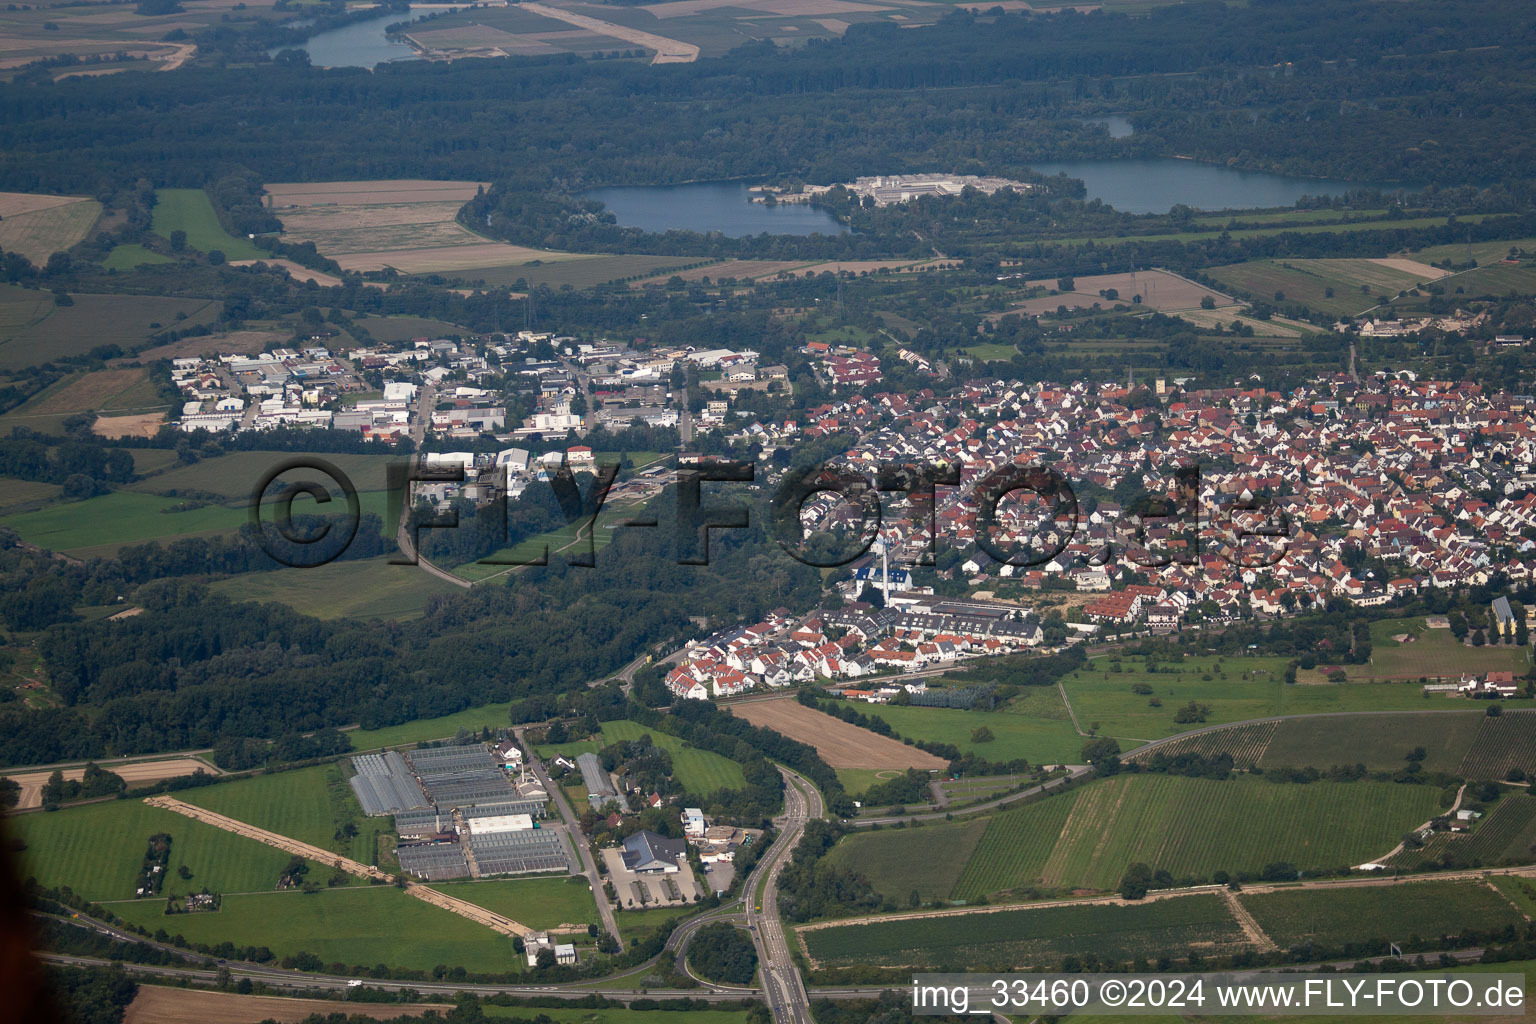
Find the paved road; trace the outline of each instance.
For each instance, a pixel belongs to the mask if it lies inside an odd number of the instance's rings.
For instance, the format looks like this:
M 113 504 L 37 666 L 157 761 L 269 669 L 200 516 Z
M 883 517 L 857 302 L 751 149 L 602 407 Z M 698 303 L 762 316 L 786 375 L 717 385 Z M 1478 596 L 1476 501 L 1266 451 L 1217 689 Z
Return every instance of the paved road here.
M 616 920 L 616 916 L 603 888 L 596 864 L 574 813 L 561 788 L 548 775 L 533 748 L 524 738 L 525 726 L 515 726 L 513 730 L 517 742 L 527 753 L 529 766 L 540 783 L 549 794 L 569 831 L 571 841 L 581 867 L 590 884 L 604 929 L 622 944 L 622 938 Z
M 780 831 L 771 848 L 745 883 L 746 917 L 757 947 L 764 993 L 775 1022 L 794 1024 L 812 1024 L 807 993 L 793 960 L 777 907 L 779 877 L 799 842 L 808 819 L 824 817 L 821 795 L 814 785 L 795 773 L 780 767 L 785 783 L 785 814 L 775 822 Z M 767 876 L 760 905 L 756 896 L 760 877 L 765 871 Z

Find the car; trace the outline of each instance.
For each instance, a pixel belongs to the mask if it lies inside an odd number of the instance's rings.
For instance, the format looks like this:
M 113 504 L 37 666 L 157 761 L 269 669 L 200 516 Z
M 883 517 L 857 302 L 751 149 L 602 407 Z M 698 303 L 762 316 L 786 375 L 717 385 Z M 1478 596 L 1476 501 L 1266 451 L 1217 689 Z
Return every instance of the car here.
M 348 989 L 360 987 L 363 984 L 361 980 L 357 979 L 352 979 L 347 982 Z

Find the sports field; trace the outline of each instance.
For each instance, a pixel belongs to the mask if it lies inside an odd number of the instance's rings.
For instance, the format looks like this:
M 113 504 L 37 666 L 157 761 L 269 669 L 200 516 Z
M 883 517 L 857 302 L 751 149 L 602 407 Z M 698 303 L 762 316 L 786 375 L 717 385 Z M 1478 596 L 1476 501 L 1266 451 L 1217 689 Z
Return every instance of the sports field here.
M 153 930 L 161 927 L 195 942 L 213 944 L 227 940 L 244 945 L 266 946 L 278 957 L 308 950 L 329 964 L 372 966 L 377 963 L 428 970 L 439 964 L 460 965 L 473 972 L 516 973 L 527 961 L 513 950 L 512 938 L 408 895 L 392 886 L 356 885 L 309 894 L 293 891 L 226 895 L 219 912 L 181 915 L 166 919 L 163 899 L 112 905 L 111 909 L 123 918 Z M 287 855 L 270 851 L 285 864 Z
M 173 232 L 178 230 L 186 232 L 187 245 L 203 252 L 221 251 L 229 259 L 258 259 L 268 255 L 244 238 L 238 238 L 227 233 L 220 224 L 207 194 L 202 189 L 181 189 L 165 188 L 156 190 L 156 205 L 153 212 L 152 225 L 154 232 L 167 240 Z
M 1238 897 L 1263 929 L 1283 949 L 1303 945 L 1310 940 L 1329 946 L 1360 942 L 1395 942 L 1406 947 L 1412 938 L 1431 940 L 1467 929 L 1489 930 L 1525 923 L 1523 916 L 1500 894 L 1482 882 L 1442 882 L 1426 881 L 1397 885 L 1388 890 L 1377 887 L 1347 888 L 1254 894 Z
M 1218 895 L 1195 895 L 1135 905 L 1079 905 L 962 914 L 808 930 L 799 933 L 812 959 L 824 967 L 867 965 L 948 971 L 955 970 L 1056 968 L 1065 955 L 1091 953 L 1110 959 L 1181 957 L 1194 947 L 1206 954 L 1236 950 L 1244 944 L 1244 935 Z

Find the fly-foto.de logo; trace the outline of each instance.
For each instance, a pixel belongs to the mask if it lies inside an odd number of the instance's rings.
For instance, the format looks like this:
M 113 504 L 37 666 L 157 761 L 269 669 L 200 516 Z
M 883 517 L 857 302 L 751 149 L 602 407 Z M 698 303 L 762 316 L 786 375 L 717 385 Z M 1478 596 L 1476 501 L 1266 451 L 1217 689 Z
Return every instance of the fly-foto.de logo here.
M 1048 566 L 1100 567 L 1121 560 L 1142 568 L 1198 564 L 1204 551 L 1242 569 L 1271 566 L 1285 557 L 1293 523 L 1274 500 L 1243 495 L 1214 502 L 1202 494 L 1199 466 L 1179 464 L 1158 475 L 1163 486 L 1105 514 L 1086 512 L 1070 480 L 1048 464 L 1006 464 L 981 475 L 967 476 L 958 465 L 901 463 L 870 466 L 831 462 L 779 473 L 766 510 L 768 533 L 787 556 L 817 568 L 843 567 L 899 536 L 898 564 L 933 565 L 940 546 L 970 544 L 997 563 L 1022 568 Z M 294 568 L 324 565 L 345 553 L 358 535 L 363 512 L 357 489 L 347 474 L 325 459 L 299 455 L 276 464 L 258 480 L 250 496 L 250 517 L 254 539 L 275 561 Z M 507 467 L 411 460 L 387 465 L 387 523 L 395 525 L 396 564 L 416 565 L 426 532 L 460 529 L 460 513 L 452 501 L 412 502 L 422 490 L 461 497 L 473 483 L 477 516 L 488 515 L 508 543 L 507 523 L 512 491 Z M 610 522 L 609 529 L 669 529 L 678 565 L 709 565 L 710 531 L 749 529 L 753 508 L 718 492 L 725 486 L 760 482 L 753 461 L 703 458 L 679 461 L 671 476 L 671 515 L 664 524 L 653 502 L 645 512 Z M 596 566 L 594 527 L 618 478 L 621 463 L 598 461 L 580 474 L 564 461 L 529 486 L 548 486 L 564 523 L 579 538 L 560 552 L 570 566 Z M 500 553 L 478 559 L 482 565 L 548 565 L 549 547 L 518 557 Z

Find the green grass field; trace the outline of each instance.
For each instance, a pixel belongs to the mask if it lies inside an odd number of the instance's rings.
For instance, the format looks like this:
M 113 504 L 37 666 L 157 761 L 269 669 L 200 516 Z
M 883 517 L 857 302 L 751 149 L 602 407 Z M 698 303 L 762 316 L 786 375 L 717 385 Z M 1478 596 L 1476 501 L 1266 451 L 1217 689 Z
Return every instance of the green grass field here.
M 858 832 L 841 840 L 828 856 L 828 863 L 865 875 L 877 892 L 902 906 L 907 906 L 911 892 L 917 892 L 923 901 L 948 900 L 989 824 L 987 819 L 977 818 L 967 821 L 928 825 L 922 827 Z M 935 850 L 943 850 L 944 856 L 938 859 L 933 856 Z
M 369 730 L 352 730 L 347 733 L 355 750 L 367 750 L 452 737 L 461 728 L 478 733 L 483 727 L 502 728 L 509 726 L 512 701 L 471 708 L 445 716 L 420 720 Z
M 219 912 L 165 917 L 161 900 L 114 904 L 111 909 L 122 917 L 152 930 L 162 927 L 189 940 L 212 945 L 226 939 L 241 945 L 265 945 L 279 957 L 301 951 L 311 951 L 327 963 L 371 966 L 377 963 L 428 970 L 439 964 L 460 965 L 473 972 L 520 972 L 527 961 L 514 951 L 511 938 L 408 895 L 391 886 L 356 886 L 307 894 L 291 891 L 225 897 Z
M 1427 754 L 1422 766 L 1429 771 L 1457 772 L 1486 718 L 1481 709 L 1461 711 L 1414 714 L 1357 715 L 1282 721 L 1259 763 L 1262 768 L 1289 767 L 1314 767 L 1325 769 L 1334 765 L 1363 763 L 1371 771 L 1398 771 L 1406 766 L 1405 754 L 1421 746 Z
M 1325 945 L 1382 940 L 1406 946 L 1415 939 L 1431 940 L 1470 928 L 1482 930 L 1524 923 L 1521 913 L 1497 892 L 1480 882 L 1417 882 L 1385 888 L 1371 887 L 1265 893 L 1240 896 L 1242 902 L 1269 936 L 1283 948 L 1292 948 L 1312 940 Z
M 604 745 L 625 741 L 632 741 L 647 733 L 651 735 L 654 743 L 671 754 L 673 761 L 673 776 L 691 795 L 704 796 L 721 789 L 738 789 L 746 784 L 740 765 L 720 755 L 693 747 L 681 740 L 656 730 L 648 729 L 635 722 L 625 720 L 601 723 Z
M 209 299 L 136 295 L 72 294 L 73 305 L 56 307 L 52 293 L 0 284 L 0 371 L 34 366 L 52 359 L 85 354 L 100 346 L 115 344 L 126 350 L 144 347 L 159 330 L 174 325 L 191 327 L 212 322 L 221 311 L 221 303 Z M 177 313 L 185 314 L 185 319 L 176 321 Z
M 173 258 L 150 250 L 139 244 L 120 244 L 115 246 L 102 261 L 102 265 L 105 269 L 123 271 L 134 269 L 139 266 L 175 263 Z
M 413 619 L 423 614 L 432 598 L 463 591 L 417 567 L 391 564 L 387 555 L 369 559 L 336 561 L 314 568 L 293 568 L 239 574 L 214 583 L 211 589 L 238 601 L 274 602 L 284 604 L 299 612 L 323 619 L 350 618 Z
M 11 820 L 10 828 L 27 846 L 21 855 L 23 872 L 50 886 L 67 886 L 90 900 L 133 900 L 135 879 L 150 835 L 162 832 L 172 835 L 172 847 L 164 893 L 187 893 L 207 887 L 220 892 L 263 892 L 273 888 L 291 855 L 175 813 L 129 799 L 44 813 L 21 815 Z M 150 905 L 157 916 L 164 906 L 163 898 L 129 903 L 138 906 Z M 183 864 L 193 873 L 188 881 L 178 877 Z
M 1243 935 L 1219 896 L 1201 894 L 1131 906 L 1115 905 L 1048 907 L 897 921 L 806 931 L 799 933 L 811 956 L 823 966 L 871 965 L 945 971 L 1000 969 L 1054 968 L 1066 954 L 1092 953 L 1111 959 L 1182 957 L 1193 946 L 1208 954 L 1242 947 Z
M 186 232 L 188 246 L 205 252 L 222 251 L 228 260 L 270 258 L 270 254 L 258 248 L 245 239 L 231 236 L 220 225 L 210 200 L 202 189 L 156 189 L 157 202 L 153 212 L 152 227 L 155 233 L 167 239 L 176 229 Z
M 1187 658 L 1172 672 L 1147 673 L 1140 658 L 1122 658 L 1120 673 L 1112 671 L 1112 658 L 1098 657 L 1062 680 L 1079 722 L 1087 729 L 1098 722 L 1100 734 L 1121 738 L 1123 747 L 1129 737 L 1148 741 L 1204 726 L 1286 714 L 1304 714 L 1339 711 L 1418 710 L 1445 705 L 1426 702 L 1419 684 L 1349 684 L 1287 685 L 1283 682 L 1286 658 Z M 1184 724 L 1174 722 L 1177 709 L 1192 700 L 1211 709 L 1206 721 Z M 1139 682 L 1153 687 L 1150 695 L 1136 695 L 1130 688 Z M 1161 708 L 1148 705 L 1152 696 L 1161 701 Z
M 379 832 L 388 830 L 388 819 L 367 819 L 336 763 L 240 779 L 188 791 L 180 799 L 254 825 L 370 864 Z M 348 819 L 360 828 L 358 836 L 344 842 L 334 838 L 337 831 Z
M 583 290 L 606 282 L 664 274 L 671 269 L 698 264 L 700 260 L 694 257 L 673 257 L 625 254 L 588 256 L 544 262 L 537 265 L 518 264 L 454 271 L 451 276 L 482 287 L 498 288 L 513 287 L 519 279 L 532 286 L 546 285 L 557 289 L 564 285 Z
M 373 317 L 359 317 L 354 323 L 365 330 L 378 341 L 400 343 L 422 336 L 431 338 L 457 336 L 472 333 L 467 328 L 439 320 L 407 316 Z
M 279 464 L 297 456 L 290 452 L 249 451 L 231 453 L 193 463 L 173 466 L 130 485 L 130 490 L 157 494 L 203 492 L 231 499 L 245 499 L 261 477 Z M 390 456 L 324 453 L 314 456 L 330 463 L 346 475 L 360 492 L 384 492 L 388 487 L 387 468 L 390 463 L 404 461 Z
M 570 924 L 584 930 L 586 925 L 599 921 L 590 886 L 584 877 L 540 877 L 523 879 L 470 881 L 437 884 L 435 888 L 540 930 L 551 930 Z
M 1507 645 L 1471 646 L 1456 640 L 1449 629 L 1428 629 L 1420 617 L 1382 620 L 1371 623 L 1372 657 L 1369 664 L 1343 666 L 1350 682 L 1433 679 L 1440 678 L 1455 680 L 1465 673 L 1482 673 L 1504 670 L 1523 675 L 1531 665 L 1522 649 Z M 1393 637 L 1411 635 L 1412 641 L 1399 643 Z M 1311 677 L 1306 673 L 1298 673 L 1298 681 L 1305 682 Z
M 1398 292 L 1433 279 L 1373 263 L 1365 259 L 1289 259 L 1256 261 L 1211 269 L 1210 274 L 1218 280 L 1261 301 L 1270 302 L 1277 291 L 1284 293 L 1284 302 L 1300 302 L 1317 311 L 1349 316 L 1375 305 L 1378 295 L 1395 296 Z
M 481 1004 L 485 1016 L 492 1019 L 511 1018 L 526 1020 L 530 1014 L 548 1019 L 556 1024 L 750 1024 L 748 1011 L 717 1009 L 678 1011 L 652 1010 L 631 1010 L 617 1007 L 599 1009 L 539 1006 L 536 1010 L 525 1007 L 504 1007 L 491 1004 Z
M 1076 763 L 1084 740 L 1077 735 L 1053 687 L 1039 695 L 1029 694 L 1037 711 L 1032 712 L 1021 707 L 1019 714 L 923 707 L 904 707 L 885 705 L 856 705 L 859 712 L 884 719 L 904 738 L 953 744 L 964 752 L 998 762 L 1024 758 L 1032 764 Z M 981 726 L 989 729 L 996 739 L 986 742 L 973 742 L 972 733 Z

